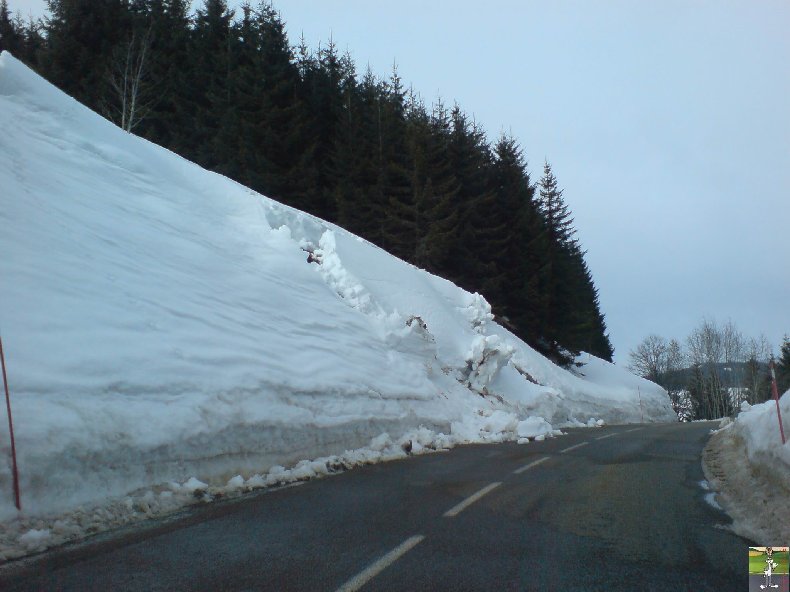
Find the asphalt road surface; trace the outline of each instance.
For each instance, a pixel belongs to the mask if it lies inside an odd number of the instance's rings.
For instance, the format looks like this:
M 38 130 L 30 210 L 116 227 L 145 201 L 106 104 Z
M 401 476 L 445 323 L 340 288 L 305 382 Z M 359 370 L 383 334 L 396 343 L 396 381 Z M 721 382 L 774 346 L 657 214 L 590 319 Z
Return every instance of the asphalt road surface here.
M 263 590 L 356 591 L 516 590 L 521 591 L 748 590 L 748 541 L 720 528 L 729 518 L 704 500 L 700 455 L 713 423 L 614 426 L 572 430 L 565 436 L 527 444 L 476 445 L 367 467 L 296 486 L 193 509 L 173 521 L 105 536 L 90 542 L 49 552 L 33 563 L 7 566 L 0 574 L 0 591 L 95 591 L 259 591 Z

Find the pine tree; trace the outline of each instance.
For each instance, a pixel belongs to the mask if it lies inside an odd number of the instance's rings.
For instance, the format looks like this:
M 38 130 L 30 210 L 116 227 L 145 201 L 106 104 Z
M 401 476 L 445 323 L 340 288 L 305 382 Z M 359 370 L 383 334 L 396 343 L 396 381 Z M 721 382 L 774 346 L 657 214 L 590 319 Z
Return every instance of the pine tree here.
M 350 55 L 339 56 L 333 41 L 313 55 L 302 41 L 296 53 L 289 46 L 282 21 L 270 4 L 263 2 L 255 9 L 244 3 L 238 21 L 224 0 L 205 0 L 194 16 L 189 15 L 190 0 L 50 0 L 51 17 L 40 35 L 37 23 L 10 22 L 6 0 L 0 0 L 0 44 L 14 44 L 30 63 L 38 62 L 51 81 L 95 109 L 106 100 L 107 76 L 118 48 L 138 48 L 145 33 L 146 69 L 155 100 L 135 132 L 275 198 L 343 226 L 403 258 L 451 280 L 466 289 L 483 293 L 499 318 L 534 347 L 567 364 L 566 352 L 585 350 L 610 360 L 612 352 L 597 290 L 551 167 L 546 163 L 537 199 L 521 149 L 512 137 L 504 136 L 492 147 L 482 129 L 456 106 L 449 114 L 441 102 L 429 113 L 414 92 L 407 94 L 396 70 L 386 83 L 368 72 L 359 80 Z
M 379 183 L 382 164 L 380 118 L 380 105 L 384 90 L 369 68 L 360 83 L 351 87 L 351 81 L 344 94 L 344 106 L 334 145 L 332 165 L 336 175 L 335 196 L 338 208 L 338 221 L 342 226 L 380 246 L 383 240 L 383 222 L 386 205 Z
M 23 37 L 21 32 L 17 27 L 15 21 L 11 19 L 10 14 L 6 0 L 0 0 L 0 52 L 4 51 L 8 51 L 17 57 L 23 50 Z
M 188 66 L 188 96 L 181 96 L 177 105 L 179 117 L 185 124 L 174 139 L 178 151 L 205 168 L 215 170 L 225 165 L 232 156 L 230 146 L 220 144 L 216 141 L 230 108 L 230 88 L 233 11 L 229 10 L 225 0 L 204 0 L 203 8 L 197 10 L 188 48 L 190 59 Z
M 572 355 L 584 350 L 608 360 L 612 359 L 613 351 L 606 329 L 604 317 L 600 310 L 599 296 L 576 235 L 570 210 L 565 203 L 550 165 L 546 161 L 540 185 L 539 209 L 546 225 L 548 254 L 548 263 L 543 272 L 541 284 L 546 300 L 545 313 L 540 333 L 546 341 L 546 353 L 561 363 L 570 363 Z
M 477 219 L 478 213 L 485 203 L 493 197 L 490 176 L 492 157 L 485 135 L 479 126 L 470 121 L 456 104 L 450 114 L 451 127 L 448 145 L 448 155 L 453 173 L 459 184 L 456 205 L 458 220 L 453 250 L 449 253 L 445 276 L 469 291 L 480 291 L 481 277 L 485 275 L 487 262 L 484 258 L 487 254 L 477 252 L 477 236 L 481 229 L 481 221 Z
M 304 132 L 304 143 L 309 144 L 303 163 L 306 172 L 313 180 L 313 187 L 311 212 L 327 220 L 334 221 L 338 219 L 336 163 L 338 136 L 343 133 L 340 123 L 349 112 L 344 110 L 344 86 L 353 75 L 353 64 L 339 56 L 335 45 L 331 39 L 327 46 L 319 49 L 317 56 L 312 56 L 302 41 L 296 63 L 301 82 L 299 94 L 305 114 L 303 126 Z
M 542 314 L 542 303 L 537 293 L 533 291 L 536 286 L 535 279 L 545 262 L 545 231 L 541 223 L 534 197 L 535 190 L 531 183 L 522 150 L 512 136 L 502 135 L 494 148 L 496 159 L 493 166 L 492 175 L 497 198 L 497 215 L 505 222 L 500 230 L 502 242 L 499 255 L 496 260 L 500 282 L 497 291 L 485 293 L 501 314 L 515 326 L 528 342 L 536 342 L 537 328 L 530 321 Z
M 189 0 L 148 0 L 145 14 L 137 17 L 135 26 L 140 33 L 147 32 L 150 40 L 147 69 L 151 92 L 155 99 L 150 100 L 150 111 L 135 132 L 186 156 L 190 153 L 185 150 L 189 130 L 194 123 L 194 112 L 188 108 L 192 103 L 191 57 L 188 53 L 191 35 L 188 12 Z
M 429 116 L 422 104 L 413 99 L 409 111 L 410 151 L 413 161 L 413 177 L 416 211 L 416 241 L 413 258 L 415 264 L 434 273 L 441 274 L 449 265 L 451 254 L 456 250 L 457 231 L 459 216 L 456 207 L 460 185 L 452 169 L 448 151 L 450 132 L 449 114 L 439 100 Z
M 417 206 L 413 180 L 413 167 L 409 156 L 405 107 L 405 95 L 397 69 L 395 66 L 381 104 L 380 147 L 380 173 L 378 190 L 387 205 L 383 229 L 384 247 L 399 258 L 412 262 L 418 240 Z
M 37 70 L 40 70 L 40 65 L 46 42 L 42 32 L 43 26 L 40 19 L 38 20 L 29 19 L 26 24 L 19 16 L 15 19 L 17 31 L 20 31 L 22 36 L 22 48 L 17 57 L 27 65 Z
M 562 197 L 563 191 L 558 188 L 557 180 L 552 171 L 549 163 L 545 161 L 543 175 L 539 184 L 540 190 L 538 204 L 546 229 L 547 264 L 542 271 L 541 286 L 545 300 L 545 312 L 539 332 L 545 343 L 541 350 L 555 360 L 565 364 L 570 363 L 571 359 L 561 351 L 570 340 L 570 317 L 573 312 L 573 304 L 567 282 L 573 274 L 573 254 L 577 247 L 571 214 Z
M 47 79 L 70 95 L 94 110 L 101 111 L 110 63 L 114 50 L 126 37 L 130 29 L 131 15 L 128 4 L 123 0 L 105 0 L 101 2 L 90 0 L 47 0 L 51 17 L 46 21 L 47 51 L 42 65 Z

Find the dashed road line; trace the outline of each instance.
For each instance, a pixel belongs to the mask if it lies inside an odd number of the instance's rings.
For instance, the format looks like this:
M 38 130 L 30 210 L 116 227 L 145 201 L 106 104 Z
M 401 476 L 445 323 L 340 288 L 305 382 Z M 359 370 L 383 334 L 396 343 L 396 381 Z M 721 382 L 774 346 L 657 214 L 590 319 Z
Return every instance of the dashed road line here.
M 462 511 L 469 506 L 501 485 L 501 482 L 495 482 L 488 485 L 470 496 L 446 512 L 443 516 L 446 517 L 453 517 L 458 515 Z
M 586 445 L 590 442 L 582 442 L 580 443 L 572 446 L 560 451 L 560 453 L 566 453 L 573 450 Z
M 595 438 L 597 439 L 595 440 L 600 440 L 615 436 L 617 435 L 617 432 L 613 433 L 610 433 L 610 434 Z
M 628 430 L 627 429 L 625 433 L 627 433 L 637 431 L 642 429 L 641 426 L 640 428 L 636 428 Z
M 337 589 L 337 592 L 355 592 L 410 550 L 418 544 L 425 538 L 424 535 L 416 535 L 411 537 L 389 552 L 377 560 L 364 570 L 355 576 Z
M 518 469 L 514 470 L 512 474 L 520 474 L 541 463 L 549 459 L 551 457 L 543 457 Z

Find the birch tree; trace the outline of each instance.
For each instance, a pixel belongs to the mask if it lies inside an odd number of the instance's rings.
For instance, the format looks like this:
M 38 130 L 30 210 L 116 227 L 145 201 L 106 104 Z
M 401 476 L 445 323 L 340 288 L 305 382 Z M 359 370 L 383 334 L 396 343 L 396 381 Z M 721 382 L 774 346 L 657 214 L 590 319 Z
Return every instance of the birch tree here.
M 151 31 L 150 27 L 142 34 L 134 30 L 127 40 L 116 47 L 113 53 L 107 78 L 109 89 L 109 96 L 104 105 L 106 116 L 130 134 L 145 118 L 153 106 L 153 98 L 147 69 L 151 43 Z

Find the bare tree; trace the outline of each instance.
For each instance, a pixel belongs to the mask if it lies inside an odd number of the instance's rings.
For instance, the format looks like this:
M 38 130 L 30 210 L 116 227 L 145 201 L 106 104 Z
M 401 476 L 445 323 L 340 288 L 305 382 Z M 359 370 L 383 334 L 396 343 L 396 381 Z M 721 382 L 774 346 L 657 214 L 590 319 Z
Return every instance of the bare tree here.
M 118 45 L 113 52 L 107 76 L 109 98 L 103 103 L 106 116 L 129 133 L 149 114 L 153 104 L 153 97 L 147 75 L 148 58 L 151 44 L 151 28 L 149 27 L 141 37 L 135 30 L 126 41 Z
M 651 334 L 644 339 L 636 348 L 629 353 L 630 360 L 629 369 L 636 374 L 659 384 L 666 370 L 666 359 L 668 344 L 665 338 L 655 334 Z
M 746 360 L 746 339 L 730 319 L 721 329 L 722 353 L 725 365 L 723 369 L 729 377 L 725 382 L 733 405 L 737 407 L 746 397 L 746 389 L 744 385 L 744 364 Z
M 723 356 L 726 363 L 744 362 L 746 347 L 746 341 L 743 335 L 737 328 L 734 323 L 730 320 L 724 326 L 721 331 L 722 336 L 721 340 L 722 342 Z
M 673 338 L 668 343 L 666 352 L 665 371 L 665 376 L 661 384 L 668 392 L 674 410 L 681 418 L 681 412 L 687 408 L 687 403 L 684 399 L 685 385 L 678 380 L 678 375 L 686 364 L 686 357 L 679 342 Z
M 630 354 L 629 368 L 635 373 L 655 382 L 667 390 L 674 409 L 680 417 L 717 418 L 736 412 L 741 402 L 745 400 L 752 404 L 762 402 L 768 397 L 767 364 L 772 354 L 772 348 L 763 334 L 758 339 L 747 339 L 731 320 L 720 326 L 714 319 L 703 319 L 686 338 L 686 352 L 676 339 L 668 341 L 660 336 L 653 334 L 644 339 Z
M 674 339 L 667 342 L 665 338 L 655 334 L 651 334 L 640 343 L 635 350 L 630 351 L 630 357 L 629 370 L 663 387 L 668 392 L 673 409 L 679 414 L 686 407 L 686 403 L 683 399 L 683 385 L 678 379 L 677 375 L 684 367 L 685 357 L 679 342 Z
M 704 319 L 687 338 L 690 365 L 694 370 L 694 392 L 704 417 L 716 418 L 733 413 L 745 394 L 743 368 L 746 361 L 746 340 L 733 322 L 729 321 L 721 328 L 714 320 Z
M 744 383 L 746 390 L 746 401 L 753 405 L 767 400 L 770 396 L 767 368 L 768 363 L 772 356 L 773 350 L 771 345 L 765 335 L 761 334 L 758 338 L 751 338 L 746 347 L 746 357 Z

